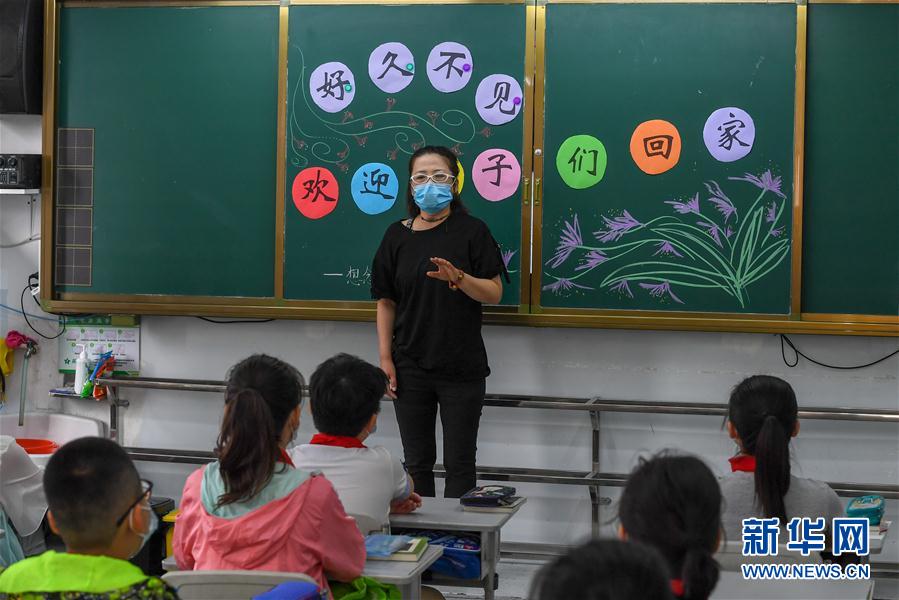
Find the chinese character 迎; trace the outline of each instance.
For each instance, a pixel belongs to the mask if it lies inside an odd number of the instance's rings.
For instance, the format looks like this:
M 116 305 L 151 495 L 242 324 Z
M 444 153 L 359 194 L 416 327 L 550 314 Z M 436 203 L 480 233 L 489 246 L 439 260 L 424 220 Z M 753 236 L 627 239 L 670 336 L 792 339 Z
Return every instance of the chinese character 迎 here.
M 506 169 L 511 171 L 514 168 L 510 165 L 505 163 L 506 155 L 499 153 L 488 157 L 487 161 L 492 161 L 494 165 L 482 169 L 481 172 L 485 173 L 489 171 L 495 171 L 495 180 L 491 183 L 495 186 L 500 186 L 502 175 L 502 170 Z
M 396 198 L 393 196 L 381 191 L 381 188 L 388 185 L 390 178 L 389 173 L 383 172 L 378 168 L 367 173 L 363 172 L 363 176 L 368 178 L 368 181 L 363 181 L 363 188 L 360 193 L 365 194 L 376 194 L 387 200 Z M 375 188 L 373 189 L 369 188 L 369 184 Z
M 597 175 L 597 167 L 598 155 L 599 153 L 597 149 L 589 150 L 585 150 L 578 146 L 568 162 L 572 169 L 572 173 L 583 170 L 583 162 L 584 156 L 592 154 L 592 168 L 588 168 L 587 171 L 590 175 Z
M 323 84 L 315 90 L 322 93 L 321 98 L 325 98 L 329 96 L 339 101 L 343 100 L 345 91 L 349 91 L 346 88 L 350 85 L 349 81 L 343 79 L 344 73 L 342 69 L 329 74 L 326 70 L 323 74 Z
M 449 80 L 451 71 L 455 71 L 458 77 L 463 75 L 463 68 L 455 66 L 455 61 L 464 58 L 466 55 L 462 52 L 443 51 L 439 53 L 441 57 L 446 57 L 446 60 L 432 70 L 436 72 L 445 67 L 446 69 L 446 74 L 445 78 Z
M 386 53 L 384 58 L 381 64 L 383 65 L 390 62 L 378 78 L 379 79 L 383 79 L 390 69 L 395 69 L 404 77 L 412 77 L 413 75 L 412 71 L 398 66 L 395 61 L 399 57 L 396 53 L 391 51 Z
M 728 114 L 732 119 L 721 124 L 717 129 L 722 132 L 718 142 L 718 146 L 726 150 L 730 151 L 735 141 L 743 147 L 748 147 L 749 145 L 738 138 L 741 129 L 746 127 L 745 123 L 740 119 L 736 118 L 734 112 Z
M 303 200 L 308 199 L 310 195 L 315 194 L 310 202 L 316 202 L 321 197 L 330 202 L 336 202 L 337 199 L 329 196 L 325 194 L 324 189 L 329 183 L 327 180 L 321 178 L 321 171 L 317 169 L 315 180 L 307 179 L 301 183 L 306 193 L 302 198 Z
M 778 552 L 778 540 L 780 531 L 779 527 L 780 521 L 778 517 L 761 519 L 751 518 L 742 520 L 742 536 L 743 542 L 742 555 L 747 556 L 776 556 Z
M 838 556 L 843 553 L 851 553 L 860 556 L 869 556 L 869 531 L 870 523 L 867 518 L 833 518 L 833 531 L 832 554 Z
M 493 93 L 495 100 L 484 108 L 491 109 L 498 105 L 498 108 L 501 113 L 508 115 L 514 115 L 516 111 L 514 103 L 509 101 L 509 98 L 511 90 L 511 84 L 507 81 L 501 81 L 496 83 Z M 508 109 L 504 108 L 505 102 L 509 102 L 510 108 Z
M 794 551 L 800 551 L 803 556 L 808 556 L 812 551 L 823 552 L 826 547 L 825 536 L 826 520 L 822 517 L 815 519 L 797 517 L 790 520 L 787 527 L 789 535 L 789 540 L 787 543 L 787 549 Z

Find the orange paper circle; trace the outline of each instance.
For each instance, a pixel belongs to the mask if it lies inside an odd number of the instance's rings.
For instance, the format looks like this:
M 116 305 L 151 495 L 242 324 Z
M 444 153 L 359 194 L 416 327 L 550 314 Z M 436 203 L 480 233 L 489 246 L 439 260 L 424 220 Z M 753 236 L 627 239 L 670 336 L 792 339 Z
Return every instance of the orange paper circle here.
M 630 153 L 637 166 L 644 172 L 651 175 L 655 175 L 663 173 L 674 167 L 679 160 L 681 149 L 681 139 L 677 128 L 668 121 L 656 119 L 643 122 L 635 129 L 630 142 Z

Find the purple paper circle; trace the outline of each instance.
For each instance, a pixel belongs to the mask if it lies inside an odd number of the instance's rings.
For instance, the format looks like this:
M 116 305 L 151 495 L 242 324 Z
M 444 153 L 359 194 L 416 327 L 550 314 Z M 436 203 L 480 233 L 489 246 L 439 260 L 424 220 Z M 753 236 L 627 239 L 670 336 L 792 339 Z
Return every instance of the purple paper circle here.
M 515 119 L 520 112 L 522 105 L 521 99 L 523 94 L 520 84 L 513 77 L 503 74 L 493 74 L 484 78 L 478 86 L 475 96 L 476 107 L 482 119 L 490 125 L 501 125 Z
M 471 78 L 473 70 L 473 63 L 472 56 L 467 47 L 456 42 L 442 42 L 434 47 L 429 54 L 427 62 L 427 75 L 434 88 L 441 92 L 448 93 L 459 91 L 467 85 Z
M 346 109 L 352 103 L 355 93 L 355 81 L 352 71 L 344 64 L 336 61 L 322 64 L 315 69 L 310 76 L 309 83 L 309 89 L 310 95 L 316 105 L 325 112 L 336 113 Z
M 716 110 L 708 117 L 703 130 L 703 139 L 708 150 L 715 159 L 722 162 L 732 162 L 740 159 L 749 154 L 753 147 L 755 136 L 755 127 L 754 122 L 750 115 L 742 109 L 735 107 L 724 107 Z
M 387 42 L 374 49 L 370 55 L 368 63 L 368 74 L 375 86 L 385 93 L 396 93 L 406 88 L 412 81 L 414 77 L 414 56 L 407 46 L 398 42 Z

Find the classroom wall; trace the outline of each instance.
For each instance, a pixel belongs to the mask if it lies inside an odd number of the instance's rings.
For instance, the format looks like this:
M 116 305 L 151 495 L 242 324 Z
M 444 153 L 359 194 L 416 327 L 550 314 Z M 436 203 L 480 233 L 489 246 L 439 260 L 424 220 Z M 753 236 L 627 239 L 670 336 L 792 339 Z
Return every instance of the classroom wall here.
M 861 371 L 829 371 L 803 361 L 793 370 L 784 365 L 777 335 L 486 327 L 484 333 L 493 373 L 487 384 L 490 392 L 700 402 L 724 402 L 731 387 L 744 376 L 761 372 L 781 376 L 793 383 L 802 405 L 899 409 L 899 365 L 896 358 Z M 142 320 L 142 376 L 222 379 L 229 365 L 252 352 L 268 352 L 290 361 L 308 376 L 319 362 L 336 352 L 347 351 L 376 362 L 377 346 L 373 323 L 291 321 L 219 326 L 188 317 L 147 317 Z M 482 420 L 478 462 L 487 465 L 590 470 L 590 428 L 588 415 L 558 411 L 486 408 Z M 795 445 L 795 463 L 798 474 L 833 481 L 899 483 L 899 425 L 806 421 Z M 734 448 L 721 428 L 721 418 L 648 415 L 604 415 L 602 430 L 603 471 L 620 472 L 631 469 L 638 456 L 667 447 L 677 447 L 703 455 L 716 472 L 723 474 Z M 210 450 L 214 444 L 223 401 L 218 395 L 130 390 L 124 395 L 132 402 L 125 415 L 124 442 L 131 446 Z M 586 488 L 518 484 L 530 501 L 504 532 L 504 541 L 569 544 L 589 534 L 590 504 Z M 798 347 L 820 360 L 843 364 L 864 363 L 896 349 L 897 339 L 829 336 L 792 336 Z M 58 382 L 55 342 L 44 342 L 29 383 L 32 406 L 107 419 L 107 407 L 88 401 L 48 401 L 46 391 Z M 38 243 L 0 252 L 0 288 L 13 291 L 0 295 L 0 303 L 16 305 L 27 274 L 37 269 Z M 155 481 L 158 494 L 179 497 L 183 481 L 193 466 L 143 463 L 140 470 Z M 0 241 L 20 240 L 29 215 L 23 200 L 0 199 Z M 39 125 L 0 120 L 0 151 L 23 151 L 14 144 L 39 144 Z M 396 452 L 402 452 L 391 404 L 385 404 L 376 440 Z M 0 309 L 0 333 L 12 326 L 24 331 L 24 323 L 8 311 Z M 311 418 L 306 414 L 298 438 L 304 442 L 312 433 Z M 15 379 L 7 411 L 17 410 Z M 617 489 L 603 489 L 604 495 L 617 497 Z M 40 323 L 50 331 L 53 323 Z

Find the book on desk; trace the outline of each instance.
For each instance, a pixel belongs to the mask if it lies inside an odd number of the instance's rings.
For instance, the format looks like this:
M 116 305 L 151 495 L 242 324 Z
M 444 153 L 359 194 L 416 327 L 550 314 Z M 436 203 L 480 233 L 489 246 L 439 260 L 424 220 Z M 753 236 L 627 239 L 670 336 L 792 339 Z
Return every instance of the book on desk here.
M 415 537 L 402 546 L 397 550 L 393 551 L 389 556 L 382 556 L 369 554 L 367 558 L 373 560 L 397 561 L 412 562 L 417 562 L 428 548 L 428 539 L 421 537 Z

